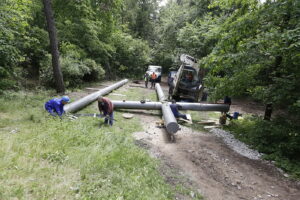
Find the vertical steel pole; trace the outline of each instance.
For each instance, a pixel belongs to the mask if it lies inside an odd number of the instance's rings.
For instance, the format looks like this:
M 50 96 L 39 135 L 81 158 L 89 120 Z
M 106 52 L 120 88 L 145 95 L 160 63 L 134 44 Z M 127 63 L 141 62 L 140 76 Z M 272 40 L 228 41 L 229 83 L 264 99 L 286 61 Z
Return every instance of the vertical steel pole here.
M 163 115 L 164 123 L 166 127 L 167 132 L 173 134 L 177 132 L 179 130 L 179 126 L 175 117 L 171 109 L 169 104 L 166 100 L 166 98 L 161 88 L 160 84 L 156 83 L 155 86 L 159 100 L 161 101 L 162 105 L 161 107 Z

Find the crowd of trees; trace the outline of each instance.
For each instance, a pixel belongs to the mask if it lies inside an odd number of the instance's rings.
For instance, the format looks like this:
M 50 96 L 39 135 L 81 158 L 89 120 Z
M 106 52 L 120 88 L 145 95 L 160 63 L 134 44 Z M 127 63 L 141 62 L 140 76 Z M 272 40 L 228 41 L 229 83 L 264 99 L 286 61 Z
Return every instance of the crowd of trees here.
M 268 0 L 263 3 L 257 0 L 220 0 L 216 1 L 202 0 L 179 0 L 170 2 L 166 8 L 162 11 L 159 30 L 160 34 L 159 50 L 155 55 L 162 60 L 162 64 L 167 63 L 175 64 L 169 61 L 183 52 L 190 54 L 200 59 L 200 66 L 208 70 L 205 82 L 208 88 L 212 99 L 220 99 L 226 95 L 235 96 L 249 96 L 266 103 L 272 102 L 275 106 L 293 109 L 299 109 L 300 81 L 300 50 L 300 2 L 293 0 Z
M 51 0 L 57 32 L 58 42 L 58 47 L 60 54 L 60 63 L 66 87 L 76 87 L 81 83 L 87 81 L 95 81 L 104 78 L 128 77 L 130 78 L 142 74 L 146 65 L 151 61 L 151 50 L 149 42 L 154 40 L 154 35 L 150 30 L 154 31 L 153 21 L 156 16 L 157 10 L 157 5 L 156 1 L 88 0 L 78 0 L 74 1 L 66 0 Z M 0 90 L 11 89 L 17 89 L 22 86 L 34 86 L 39 85 L 49 87 L 54 86 L 53 70 L 51 64 L 51 55 L 47 25 L 45 17 L 43 1 L 39 0 L 8 0 L 0 2 Z
M 300 2 L 293 0 L 219 0 L 215 1 L 207 0 L 169 0 L 165 7 L 159 7 L 159 0 L 118 0 L 114 1 L 104 0 L 51 0 L 58 37 L 58 46 L 60 53 L 60 62 L 66 87 L 75 87 L 86 81 L 94 81 L 104 78 L 126 77 L 131 78 L 141 76 L 146 66 L 151 63 L 163 66 L 166 73 L 169 69 L 178 67 L 178 56 L 182 53 L 187 53 L 199 59 L 199 65 L 207 70 L 206 83 L 211 99 L 217 100 L 226 95 L 235 96 L 250 96 L 265 103 L 272 103 L 277 106 L 298 112 L 300 105 L 300 81 L 300 53 Z M 54 82 L 47 28 L 42 0 L 8 0 L 0 2 L 0 90 L 15 88 L 32 84 L 34 85 L 53 86 Z
M 93 81 L 105 78 L 127 77 L 132 78 L 141 76 L 146 66 L 151 63 L 162 65 L 166 72 L 171 68 L 178 67 L 178 56 L 182 53 L 187 53 L 199 59 L 200 66 L 207 69 L 206 84 L 212 99 L 219 99 L 226 95 L 237 96 L 247 95 L 264 102 L 299 111 L 300 81 L 299 55 L 300 45 L 300 2 L 293 0 L 268 0 L 263 3 L 258 0 L 169 0 L 166 6 L 158 7 L 159 0 L 119 0 L 115 1 L 101 0 L 72 1 L 68 0 L 52 0 L 52 5 L 58 36 L 58 45 L 60 53 L 60 61 L 66 87 L 74 87 L 85 81 Z M 38 0 L 7 0 L 0 2 L 0 89 L 13 88 L 28 84 L 52 86 L 54 82 L 46 21 L 42 1 Z

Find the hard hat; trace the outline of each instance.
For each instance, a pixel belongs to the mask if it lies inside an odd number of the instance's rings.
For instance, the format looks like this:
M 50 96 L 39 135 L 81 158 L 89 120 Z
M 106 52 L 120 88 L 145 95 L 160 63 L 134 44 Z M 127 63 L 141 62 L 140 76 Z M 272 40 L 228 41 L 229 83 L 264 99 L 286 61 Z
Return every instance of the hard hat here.
M 60 99 L 62 99 L 62 101 L 66 102 L 70 102 L 70 98 L 68 96 L 64 96 Z

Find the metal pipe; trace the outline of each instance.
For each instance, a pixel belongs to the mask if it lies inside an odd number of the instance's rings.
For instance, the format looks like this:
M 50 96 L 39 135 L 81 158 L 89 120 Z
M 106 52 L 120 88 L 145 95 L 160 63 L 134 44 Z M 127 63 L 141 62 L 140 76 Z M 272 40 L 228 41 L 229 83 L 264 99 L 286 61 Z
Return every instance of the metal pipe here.
M 167 132 L 172 134 L 176 133 L 179 129 L 179 126 L 175 117 L 170 107 L 168 102 L 164 102 L 161 107 L 163 115 L 164 123 L 166 127 Z
M 112 101 L 113 105 L 114 105 L 114 109 L 134 109 L 151 110 L 161 110 L 161 102 L 148 102 L 142 103 L 139 101 Z
M 148 102 L 142 103 L 138 101 L 112 101 L 113 104 L 115 109 L 134 109 L 153 110 L 162 110 L 163 116 L 163 120 L 164 118 L 166 128 L 168 132 L 173 134 L 177 132 L 179 129 L 179 127 L 175 118 L 171 110 L 168 102 L 160 103 L 162 102 Z
M 65 113 L 66 112 L 75 112 L 81 109 L 94 101 L 101 95 L 105 95 L 118 88 L 122 86 L 128 82 L 128 79 L 124 79 L 124 80 L 118 82 L 112 85 L 98 91 L 88 95 L 78 100 L 64 106 Z
M 178 126 L 177 121 L 169 105 L 161 87 L 159 83 L 156 83 L 155 86 L 155 90 L 156 88 L 157 95 L 161 103 L 162 103 L 161 108 L 163 116 L 164 122 L 164 123 L 166 127 L 167 132 L 172 134 L 176 133 L 179 129 L 179 124 Z
M 185 110 L 202 111 L 213 111 L 228 112 L 230 108 L 231 107 L 227 104 L 209 104 L 195 103 L 177 102 L 176 101 L 177 106 L 178 104 L 179 110 Z
M 162 102 L 167 100 L 167 99 L 164 94 L 162 89 L 159 83 L 156 83 L 155 86 L 155 90 L 156 88 L 157 95 L 159 99 L 159 101 L 161 101 Z
M 183 110 L 202 111 L 211 111 L 228 112 L 230 107 L 229 105 L 225 104 L 208 104 L 196 103 L 192 103 L 176 102 L 177 106 L 178 104 L 179 110 Z M 139 101 L 112 101 L 113 104 L 115 109 L 134 109 L 153 110 L 160 110 L 161 108 L 162 103 L 160 102 L 148 102 L 142 103 Z

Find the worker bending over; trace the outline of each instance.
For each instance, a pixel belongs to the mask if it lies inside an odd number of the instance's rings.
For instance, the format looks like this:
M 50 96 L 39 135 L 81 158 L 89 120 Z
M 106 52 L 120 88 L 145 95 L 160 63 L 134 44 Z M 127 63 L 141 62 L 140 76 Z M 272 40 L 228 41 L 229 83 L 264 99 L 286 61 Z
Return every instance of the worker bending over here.
M 176 119 L 177 118 L 182 118 L 187 120 L 187 116 L 186 115 L 179 112 L 178 109 L 179 105 L 177 105 L 175 100 L 173 100 L 171 105 L 170 106 L 171 109 Z
M 113 114 L 113 109 L 114 107 L 110 99 L 100 96 L 98 98 L 98 107 L 101 115 L 102 113 L 105 117 L 105 121 L 104 119 L 105 124 L 110 124 L 111 127 L 113 124 L 114 117 Z
M 52 99 L 45 103 L 45 109 L 53 116 L 57 116 L 61 117 L 63 115 L 64 111 L 63 106 L 64 108 L 64 105 L 70 102 L 70 98 L 68 96 L 64 96 L 61 98 L 56 98 Z

